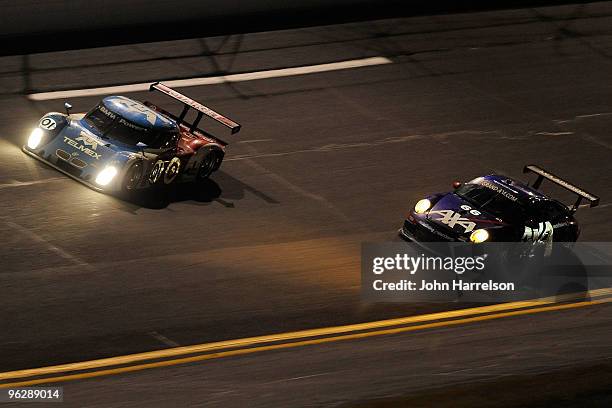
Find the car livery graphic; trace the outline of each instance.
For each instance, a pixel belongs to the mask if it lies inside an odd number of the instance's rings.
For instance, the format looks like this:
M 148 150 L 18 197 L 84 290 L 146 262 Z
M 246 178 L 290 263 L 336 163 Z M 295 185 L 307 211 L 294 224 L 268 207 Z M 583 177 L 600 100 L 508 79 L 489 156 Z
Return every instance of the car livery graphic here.
M 512 242 L 575 242 L 581 232 L 574 215 L 584 198 L 593 207 L 599 204 L 599 198 L 535 165 L 526 165 L 523 172 L 537 174 L 537 180 L 530 186 L 503 175 L 489 175 L 477 178 L 466 183 L 453 182 L 454 191 L 450 192 L 434 194 L 419 201 L 409 213 L 399 233 L 402 238 L 412 241 L 421 242 L 458 241 L 480 243 L 487 241 Z M 545 179 L 562 187 L 578 196 L 577 201 L 569 207 L 539 191 L 540 186 Z
M 221 166 L 227 143 L 197 127 L 204 115 L 214 119 L 230 129 L 232 134 L 238 133 L 241 126 L 235 122 L 161 83 L 155 83 L 150 86 L 150 91 L 158 91 L 182 103 L 183 110 L 176 116 L 148 102 L 142 103 L 123 96 L 110 96 L 105 98 L 85 115 L 70 115 L 70 104 L 65 104 L 67 113 L 50 112 L 43 116 L 23 147 L 23 151 L 96 190 L 107 192 L 118 192 L 142 189 L 156 185 L 165 185 L 177 182 L 201 181 L 207 178 Z M 190 123 L 185 120 L 190 109 L 196 112 L 195 119 Z

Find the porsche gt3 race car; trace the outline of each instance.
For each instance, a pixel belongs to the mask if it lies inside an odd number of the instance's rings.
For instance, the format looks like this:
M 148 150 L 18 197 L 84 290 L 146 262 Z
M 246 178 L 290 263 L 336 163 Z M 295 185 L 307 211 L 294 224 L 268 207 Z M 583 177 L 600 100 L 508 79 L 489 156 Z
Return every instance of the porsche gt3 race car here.
M 123 96 L 108 96 L 85 115 L 70 114 L 70 105 L 66 104 L 66 113 L 50 112 L 43 116 L 29 137 L 23 151 L 96 190 L 107 192 L 117 192 L 141 189 L 157 185 L 202 180 L 207 178 L 220 167 L 228 143 L 198 128 L 199 123 L 204 115 L 212 118 L 230 129 L 233 135 L 240 130 L 240 125 L 205 106 L 161 83 L 153 83 L 149 91 L 158 91 L 182 103 L 184 109 L 176 116 L 148 102 L 142 103 Z M 186 117 L 191 108 L 196 111 L 195 120 L 188 124 Z
M 480 243 L 487 241 L 510 242 L 573 242 L 577 240 L 580 230 L 574 216 L 583 199 L 587 200 L 592 208 L 599 204 L 599 198 L 535 165 L 524 166 L 524 173 L 535 173 L 538 177 L 531 187 L 506 176 L 494 175 L 479 177 L 466 183 L 453 182 L 454 191 L 432 195 L 418 201 L 405 220 L 403 226 L 399 231 L 400 236 L 407 240 L 419 242 L 450 242 L 454 241 Z M 554 199 L 548 197 L 539 190 L 544 178 L 570 191 L 578 196 L 577 201 L 569 207 Z

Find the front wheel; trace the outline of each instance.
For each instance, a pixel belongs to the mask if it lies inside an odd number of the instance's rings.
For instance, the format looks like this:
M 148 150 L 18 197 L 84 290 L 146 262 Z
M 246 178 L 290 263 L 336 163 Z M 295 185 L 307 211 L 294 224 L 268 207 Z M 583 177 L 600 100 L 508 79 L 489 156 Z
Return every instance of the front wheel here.
M 206 152 L 200 164 L 197 175 L 197 180 L 202 181 L 210 177 L 210 176 L 219 166 L 219 161 L 223 158 L 219 151 L 212 149 Z
M 138 187 L 141 181 L 143 174 L 143 166 L 142 162 L 137 162 L 132 164 L 126 173 L 124 179 L 123 186 L 123 190 L 130 191 Z

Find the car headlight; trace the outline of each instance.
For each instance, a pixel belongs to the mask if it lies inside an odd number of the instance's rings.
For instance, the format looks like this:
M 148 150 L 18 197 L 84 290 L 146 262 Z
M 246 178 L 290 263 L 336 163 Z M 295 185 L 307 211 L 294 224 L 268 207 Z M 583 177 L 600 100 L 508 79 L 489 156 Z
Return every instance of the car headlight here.
M 479 229 L 474 231 L 473 231 L 471 235 L 470 236 L 470 240 L 475 243 L 481 243 L 489 239 L 489 234 L 487 230 L 483 229 Z
M 29 137 L 27 142 L 27 146 L 31 149 L 36 149 L 40 143 L 44 134 L 42 129 L 38 128 L 35 128 L 31 133 Z
M 416 204 L 414 208 L 414 211 L 418 214 L 422 214 L 428 210 L 431 206 L 431 202 L 427 199 L 420 199 Z
M 102 186 L 106 186 L 107 185 L 111 182 L 118 172 L 116 168 L 112 166 L 108 166 L 102 170 L 97 176 L 95 180 L 96 183 Z

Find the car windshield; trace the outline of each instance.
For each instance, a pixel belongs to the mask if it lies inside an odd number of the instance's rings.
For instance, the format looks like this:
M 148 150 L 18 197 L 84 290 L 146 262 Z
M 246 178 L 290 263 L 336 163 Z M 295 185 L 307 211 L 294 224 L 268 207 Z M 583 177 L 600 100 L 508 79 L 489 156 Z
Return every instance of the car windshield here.
M 478 209 L 489 213 L 505 221 L 510 221 L 515 222 L 525 218 L 525 209 L 522 203 L 517 198 L 504 194 L 500 193 L 500 190 L 490 188 L 480 184 L 467 183 L 455 191 L 457 195 L 474 205 Z
M 103 106 L 98 106 L 89 112 L 84 118 L 87 123 L 94 128 L 99 131 L 100 134 L 103 134 L 111 127 L 117 116 L 117 115 L 107 109 Z
M 88 113 L 84 118 L 88 124 L 96 129 L 103 136 L 120 142 L 128 145 L 135 146 L 139 143 L 143 143 L 151 148 L 162 148 L 171 147 L 177 139 L 178 134 L 176 129 L 164 130 L 154 130 L 141 127 L 130 122 L 101 105 Z

